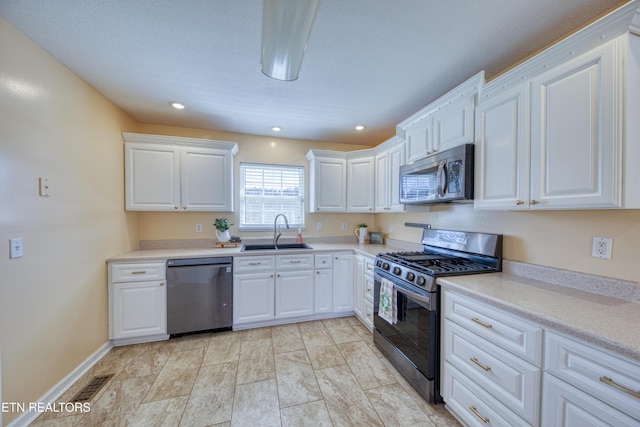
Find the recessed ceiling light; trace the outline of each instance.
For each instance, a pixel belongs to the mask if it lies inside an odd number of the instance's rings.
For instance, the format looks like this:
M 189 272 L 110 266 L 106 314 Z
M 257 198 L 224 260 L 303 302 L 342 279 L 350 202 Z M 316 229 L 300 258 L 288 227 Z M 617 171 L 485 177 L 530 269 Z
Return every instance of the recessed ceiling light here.
M 353 128 L 357 131 L 361 131 L 365 129 L 365 126 L 363 125 L 358 125 Z
M 185 109 L 185 106 L 183 104 L 176 102 L 170 102 L 169 104 L 174 108 L 180 110 L 181 110 Z
M 280 132 L 282 129 L 283 128 L 276 126 L 274 126 L 270 129 L 275 132 Z

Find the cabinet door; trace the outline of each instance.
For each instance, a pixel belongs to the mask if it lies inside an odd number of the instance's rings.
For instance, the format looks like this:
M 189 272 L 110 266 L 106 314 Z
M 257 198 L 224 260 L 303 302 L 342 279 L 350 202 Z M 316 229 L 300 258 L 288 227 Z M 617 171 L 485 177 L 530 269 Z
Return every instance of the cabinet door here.
M 312 270 L 305 270 L 303 271 L 296 271 L 280 272 L 276 274 L 276 297 L 275 314 L 276 318 L 281 318 L 305 316 L 313 314 L 314 310 L 314 279 Z
M 638 426 L 640 422 L 580 390 L 550 375 L 545 372 L 542 397 L 541 426 L 573 427 L 601 427 L 606 426 L 625 427 Z
M 400 203 L 400 181 L 399 170 L 401 165 L 405 164 L 405 144 L 401 144 L 390 149 L 388 153 L 388 159 L 387 163 L 389 175 L 388 185 L 389 203 L 389 208 L 388 212 L 405 212 L 405 205 Z
M 476 209 L 527 209 L 529 205 L 529 115 L 528 84 L 523 84 L 485 101 L 480 102 L 476 108 L 476 140 L 475 161 L 476 165 L 475 204 Z
M 374 157 L 367 157 L 358 159 L 349 159 L 347 162 L 347 212 L 373 212 L 374 204 Z
M 179 148 L 174 146 L 157 144 L 126 143 L 125 148 L 125 204 L 126 210 L 135 211 L 171 211 L 178 210 L 180 206 L 180 167 Z
M 314 313 L 331 313 L 333 309 L 333 278 L 332 269 L 328 268 L 324 268 L 315 270 L 314 285 Z
M 449 149 L 464 144 L 473 142 L 474 126 L 474 116 L 475 96 L 467 97 L 462 100 L 458 100 L 434 112 L 433 126 L 434 136 L 433 151 Z
M 390 184 L 389 182 L 390 174 L 388 166 L 388 152 L 377 154 L 375 160 L 375 212 L 388 212 L 390 208 Z
M 433 118 L 429 116 L 407 129 L 405 137 L 407 154 L 407 159 L 409 162 L 414 161 L 434 152 L 433 132 Z
M 333 261 L 333 313 L 353 312 L 353 304 L 354 298 L 353 289 L 354 291 L 353 282 L 354 275 L 353 258 L 353 254 L 344 253 L 346 254 L 335 254 Z
M 233 325 L 270 320 L 274 318 L 274 295 L 275 279 L 273 273 L 256 273 L 254 274 L 239 274 L 234 276 L 233 309 Z
M 159 281 L 131 282 L 117 283 L 112 284 L 112 293 L 111 339 L 131 338 L 163 334 L 167 333 L 166 319 L 167 305 L 165 280 Z
M 230 151 L 195 147 L 182 147 L 181 152 L 181 209 L 192 211 L 220 211 L 231 212 L 233 208 L 232 197 L 233 192 L 232 177 L 232 157 Z
M 355 315 L 364 320 L 364 285 L 364 258 L 360 255 L 356 255 L 354 258 L 354 276 L 353 285 L 354 301 L 353 308 Z
M 620 98 L 622 75 L 621 67 L 616 64 L 618 41 L 614 40 L 546 72 L 532 80 L 531 152 L 531 208 L 548 209 L 563 208 L 620 207 L 621 174 L 620 161 L 622 143 Z
M 316 212 L 346 212 L 346 160 L 342 159 L 326 158 L 317 158 L 313 160 L 311 167 L 312 179 L 311 186 L 311 199 L 310 210 Z

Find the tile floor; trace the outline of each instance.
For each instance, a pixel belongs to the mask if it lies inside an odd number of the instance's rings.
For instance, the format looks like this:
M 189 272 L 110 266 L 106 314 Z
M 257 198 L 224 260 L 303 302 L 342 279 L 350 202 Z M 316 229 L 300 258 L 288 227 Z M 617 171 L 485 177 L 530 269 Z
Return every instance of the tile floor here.
M 116 374 L 91 402 L 91 411 L 83 414 L 44 413 L 31 426 L 315 426 L 459 426 L 456 420 L 440 405 L 431 405 L 425 402 L 398 373 L 373 345 L 371 333 L 354 317 L 348 317 L 239 331 L 190 335 L 165 341 L 114 348 L 60 398 L 60 402 L 68 402 L 93 376 L 112 373 Z

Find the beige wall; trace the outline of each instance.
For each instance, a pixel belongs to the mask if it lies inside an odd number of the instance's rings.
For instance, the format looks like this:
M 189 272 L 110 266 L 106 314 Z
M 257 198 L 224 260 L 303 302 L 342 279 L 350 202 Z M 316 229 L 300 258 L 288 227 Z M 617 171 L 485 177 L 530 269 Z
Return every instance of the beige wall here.
M 366 148 L 362 146 L 276 138 L 193 129 L 141 124 L 138 131 L 144 133 L 213 139 L 237 142 L 239 150 L 234 159 L 235 182 L 238 182 L 238 166 L 240 162 L 257 162 L 305 166 L 305 181 L 309 182 L 309 168 L 305 155 L 311 148 L 318 148 L 341 151 L 351 151 Z M 237 185 L 234 191 L 234 213 L 200 213 L 146 212 L 140 213 L 140 240 L 193 239 L 215 238 L 214 219 L 218 217 L 227 217 L 233 225 L 230 231 L 232 235 L 239 235 L 244 239 L 254 237 L 271 237 L 273 232 L 238 232 L 238 190 Z M 354 230 L 359 223 L 373 224 L 373 214 L 348 214 L 308 213 L 308 191 L 306 195 L 307 213 L 305 217 L 306 228 L 303 233 L 304 236 L 353 236 Z M 295 238 L 297 230 L 292 229 L 288 231 L 284 230 L 282 238 Z M 203 224 L 203 233 L 195 233 L 195 227 L 198 223 Z M 347 231 L 341 231 L 341 223 L 347 223 Z M 317 222 L 322 222 L 322 231 L 317 231 Z
M 430 223 L 435 228 L 481 231 L 504 234 L 504 257 L 513 260 L 635 281 L 640 282 L 640 269 L 638 257 L 640 250 L 640 210 L 547 211 L 529 212 L 497 212 L 475 211 L 472 205 L 433 206 L 429 212 L 405 214 L 377 215 L 374 230 L 383 231 L 386 237 L 415 242 L 420 242 L 420 229 L 403 227 L 405 222 Z M 591 258 L 592 237 L 613 237 L 612 260 Z M 393 232 L 388 234 L 388 225 L 393 224 Z
M 97 92 L 0 18 L 0 345 L 2 369 L 2 399 L 7 402 L 34 402 L 75 368 L 108 340 L 106 270 L 105 257 L 131 250 L 137 242 L 137 214 L 125 214 L 123 207 L 123 155 L 121 130 L 136 131 L 136 124 Z M 9 238 L 18 236 L 24 237 L 24 258 L 9 260 Z M 46 198 L 38 196 L 38 177 L 49 178 L 51 196 Z M 17 414 L 4 414 L 3 422 L 8 424 Z

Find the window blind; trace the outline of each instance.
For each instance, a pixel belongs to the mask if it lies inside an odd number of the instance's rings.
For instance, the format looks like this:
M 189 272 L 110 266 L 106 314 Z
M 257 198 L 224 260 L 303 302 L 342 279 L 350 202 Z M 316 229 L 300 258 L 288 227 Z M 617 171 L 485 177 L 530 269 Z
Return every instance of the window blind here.
M 272 229 L 274 220 L 277 214 L 282 213 L 287 217 L 290 227 L 300 228 L 304 227 L 304 167 L 299 166 L 247 163 L 242 162 L 240 166 L 240 229 Z

